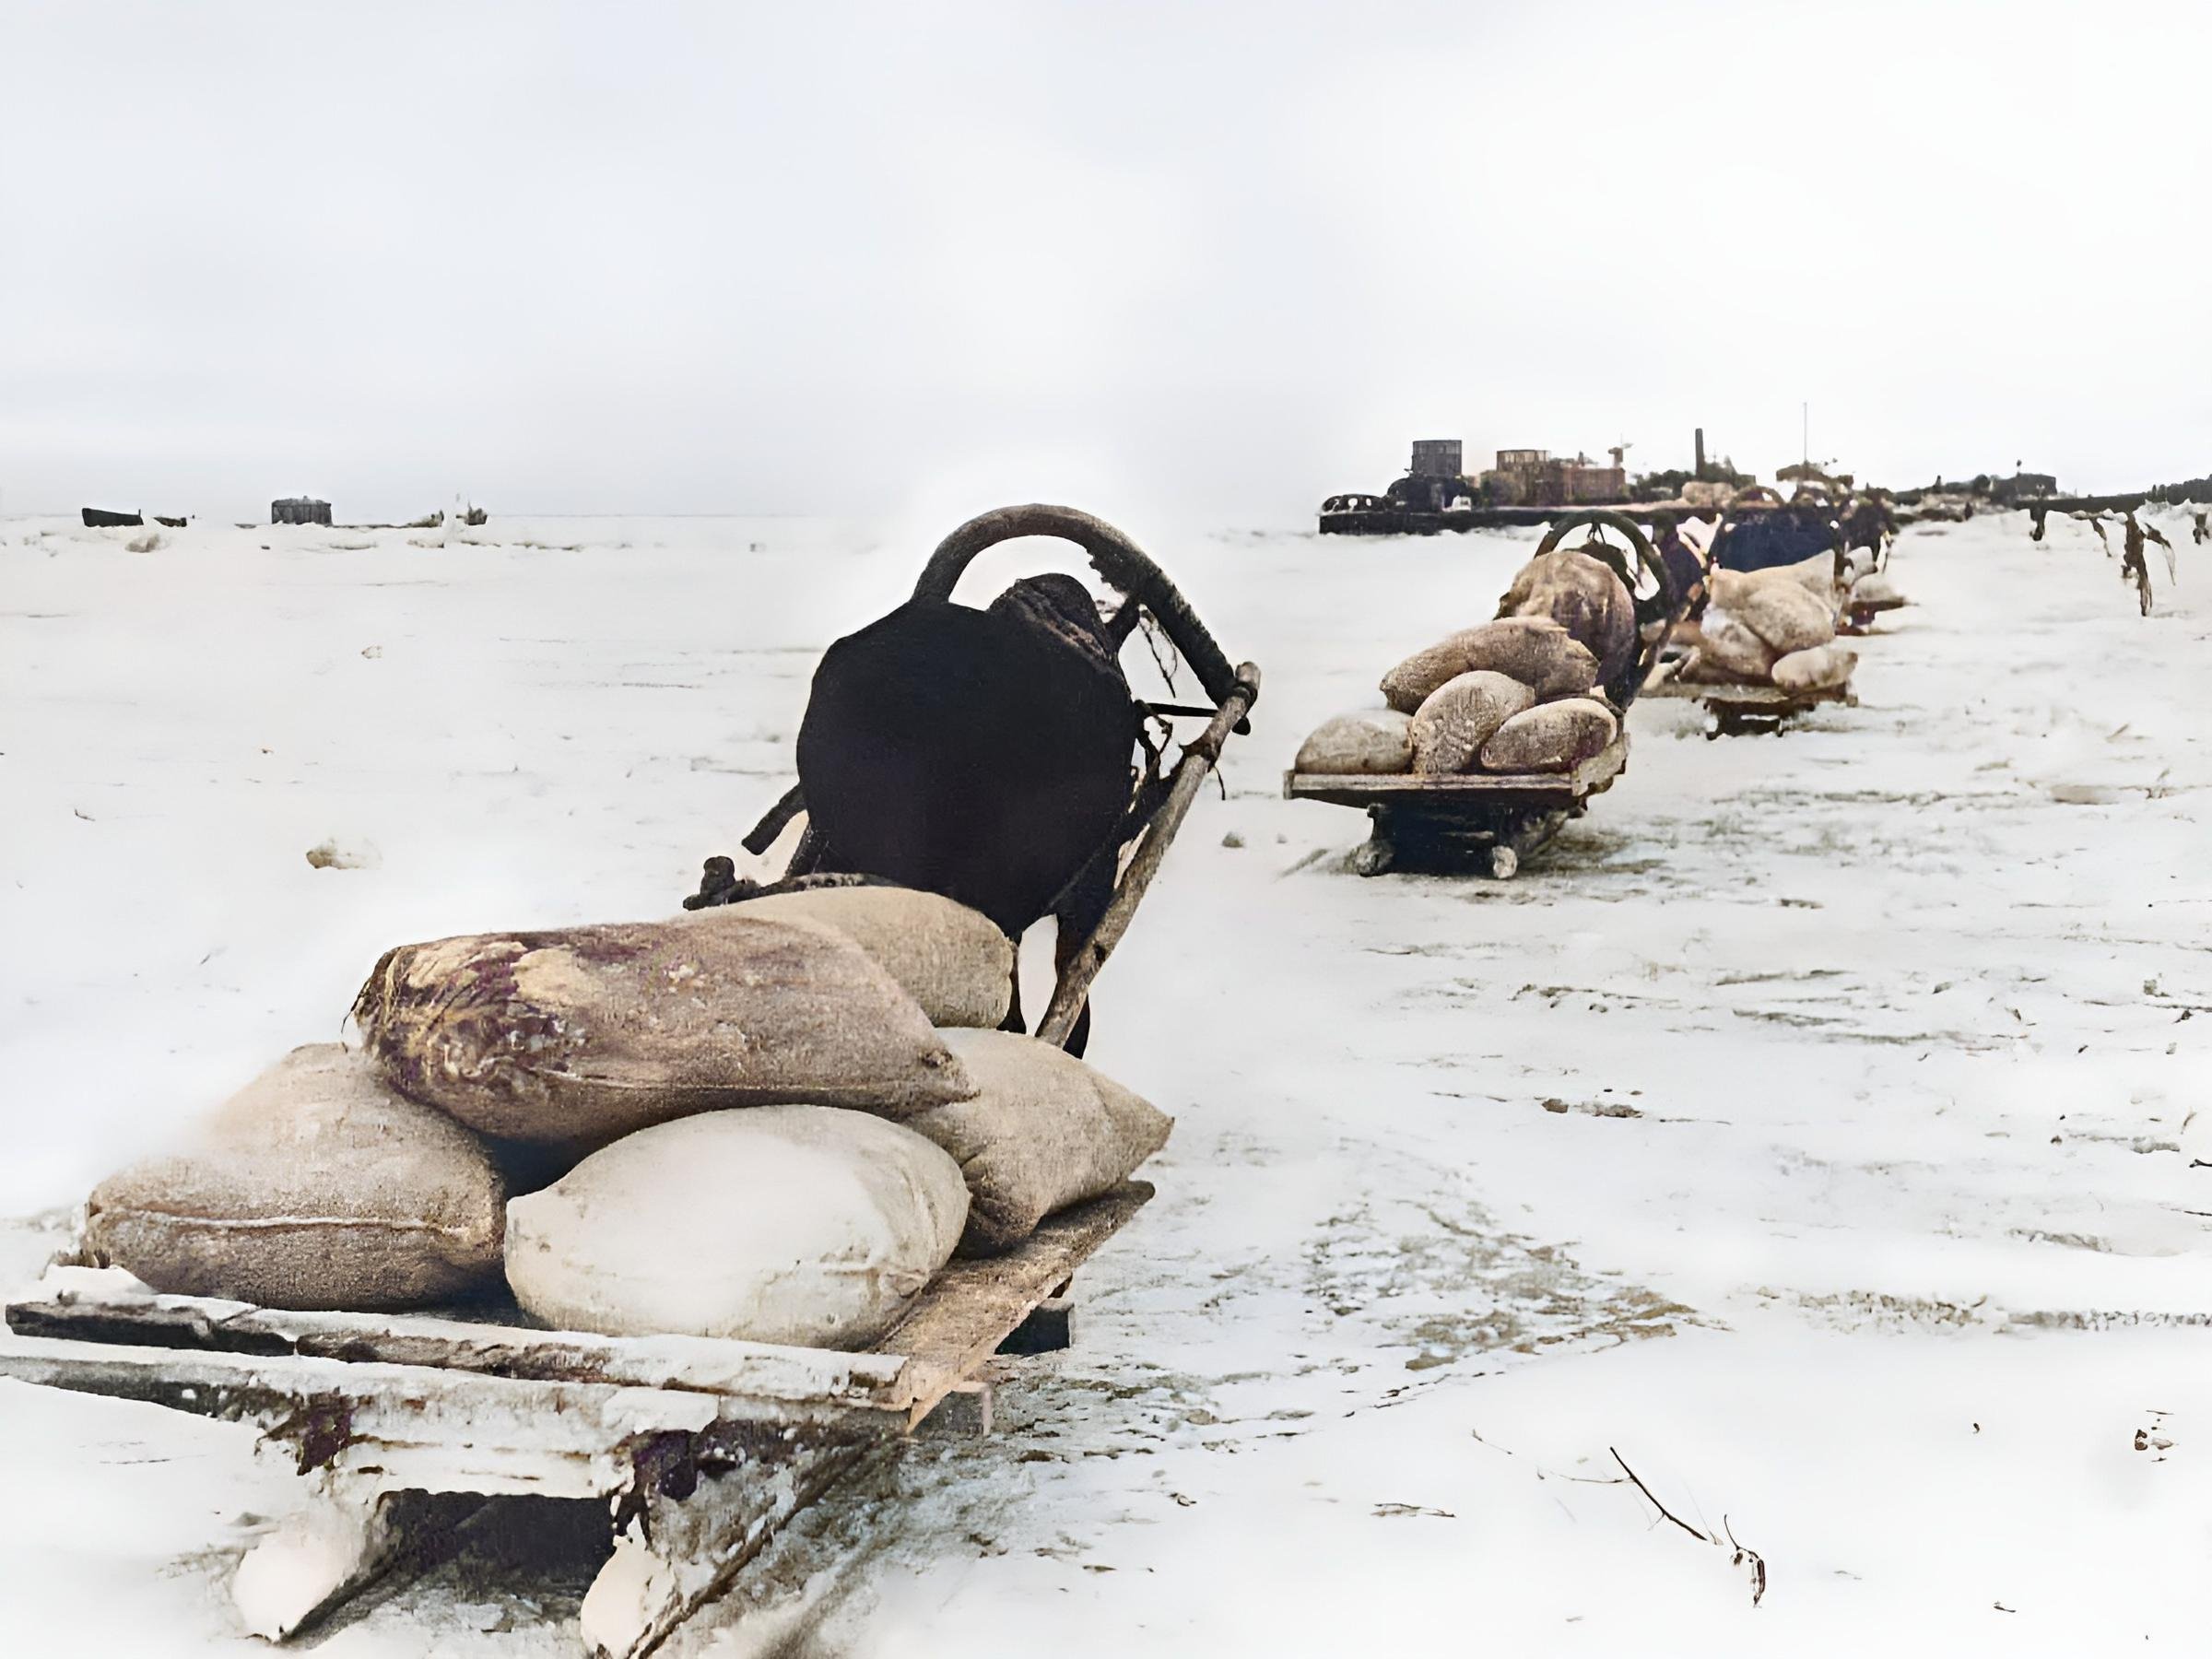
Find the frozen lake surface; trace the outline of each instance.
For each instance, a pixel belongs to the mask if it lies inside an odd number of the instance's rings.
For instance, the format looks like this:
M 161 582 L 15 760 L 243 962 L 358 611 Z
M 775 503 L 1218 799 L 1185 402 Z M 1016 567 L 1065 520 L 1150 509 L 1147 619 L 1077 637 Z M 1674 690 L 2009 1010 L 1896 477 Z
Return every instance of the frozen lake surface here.
M 1891 569 L 1914 603 L 1861 644 L 1857 709 L 1826 708 L 1783 736 L 1706 740 L 1692 705 L 1639 703 L 1628 774 L 1514 882 L 1349 875 L 1358 814 L 1277 797 L 1298 740 L 1413 647 L 1488 614 L 1534 535 L 1375 543 L 1129 524 L 1266 688 L 1100 987 L 1091 1060 L 1177 1115 L 1155 1203 L 1084 1275 L 1075 1349 L 1021 1364 L 991 1440 L 922 1441 L 881 1488 L 824 1514 L 818 1557 L 849 1568 L 745 1631 L 707 1617 L 677 1651 L 925 1654 L 1491 1651 L 1517 1653 L 2200 1653 L 2211 1622 L 2212 1403 L 2212 1133 L 2207 1086 L 2212 565 L 2170 518 L 2183 572 L 2147 621 L 2085 529 L 2008 515 L 1907 532 Z M 0 1041 L 7 1059 L 0 1214 L 53 1213 L 299 1042 L 329 1039 L 378 952 L 408 937 L 665 914 L 783 788 L 809 672 L 823 645 L 898 602 L 944 524 L 879 528 L 790 520 L 497 520 L 473 532 L 188 528 L 132 554 L 133 532 L 0 520 Z M 18 1651 L 151 1655 L 244 1648 L 222 1584 L 229 1563 L 291 1496 L 239 1428 L 0 1382 L 0 1605 Z M 330 1635 L 329 1655 L 571 1652 L 573 1584 L 446 1569 Z M 1749 1565 L 1665 1522 L 1622 1478 L 1615 1449 L 1677 1517 L 1759 1552 L 1771 1583 L 1754 1610 Z M 55 1241 L 53 1218 L 0 1234 L 12 1280 Z M 1037 565 L 1004 548 L 971 576 L 976 598 Z M 365 867 L 313 869 L 304 853 L 329 841 Z

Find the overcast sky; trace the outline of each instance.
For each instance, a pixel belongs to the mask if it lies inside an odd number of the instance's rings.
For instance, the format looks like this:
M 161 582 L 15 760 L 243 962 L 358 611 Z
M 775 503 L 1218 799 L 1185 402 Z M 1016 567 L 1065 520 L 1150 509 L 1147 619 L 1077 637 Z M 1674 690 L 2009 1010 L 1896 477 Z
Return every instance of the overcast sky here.
M 1897 484 L 2025 463 L 2078 487 L 2122 488 L 2212 471 L 2212 5 L 1705 4 L 1204 5 L 194 6 L 0 3 L 0 512 L 109 505 L 229 516 L 307 490 L 357 517 L 422 512 L 465 490 L 497 511 L 871 512 L 1035 496 L 1261 524 L 1301 522 L 1326 492 L 1383 486 L 1417 435 L 1591 453 L 1626 438 L 1632 468 L 1687 465 L 1691 429 L 1762 476 L 1797 456 L 1804 401 L 1815 455 Z

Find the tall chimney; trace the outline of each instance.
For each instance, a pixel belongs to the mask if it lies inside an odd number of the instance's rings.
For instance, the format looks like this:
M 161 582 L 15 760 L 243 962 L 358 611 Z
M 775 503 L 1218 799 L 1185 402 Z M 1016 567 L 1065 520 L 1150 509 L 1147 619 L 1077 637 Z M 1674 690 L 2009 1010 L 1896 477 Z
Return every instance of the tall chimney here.
M 1695 429 L 1695 477 L 1701 479 L 1705 469 L 1705 458 L 1702 429 L 1699 428 Z

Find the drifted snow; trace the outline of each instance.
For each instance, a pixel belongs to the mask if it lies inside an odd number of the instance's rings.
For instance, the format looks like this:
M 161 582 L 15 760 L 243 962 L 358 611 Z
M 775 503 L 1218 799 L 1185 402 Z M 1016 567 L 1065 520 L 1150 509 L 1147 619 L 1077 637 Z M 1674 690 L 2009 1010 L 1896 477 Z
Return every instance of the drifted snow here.
M 1267 670 L 1265 697 L 1100 986 L 1092 1061 L 1177 1117 L 1154 1203 L 1080 1277 L 1077 1347 L 1016 1367 L 990 1441 L 925 1440 L 889 1477 L 800 1529 L 788 1571 L 852 1562 L 798 1621 L 854 1653 L 1443 1651 L 1729 1653 L 2197 1652 L 2212 1616 L 2202 1428 L 2212 1310 L 2204 1103 L 2212 570 L 2171 521 L 2183 575 L 2147 623 L 2087 532 L 2059 520 L 2040 547 L 2011 516 L 1908 532 L 1892 569 L 1913 603 L 1859 645 L 1858 709 L 1822 709 L 1786 736 L 1702 740 L 1694 704 L 1638 705 L 1628 774 L 1513 883 L 1348 875 L 1357 814 L 1277 797 L 1299 739 L 1415 648 L 1488 614 L 1531 538 L 1500 535 L 1386 544 L 1129 526 L 1179 579 L 1230 653 Z M 378 951 L 402 939 L 665 913 L 784 786 L 807 675 L 825 642 L 897 602 L 944 526 L 628 520 L 506 521 L 442 535 L 192 528 L 139 555 L 115 532 L 0 521 L 0 922 L 10 1142 L 0 1210 L 60 1207 L 298 1043 L 330 1037 Z M 191 1654 L 243 1644 L 223 1581 L 241 1547 L 298 1496 L 235 1427 L 0 1383 L 0 1606 L 31 1649 Z M 445 1570 L 333 1636 L 328 1654 L 572 1653 L 575 1588 Z M 1755 1612 L 1748 1566 L 1654 1518 L 1607 1448 L 1699 1531 L 1732 1530 L 1771 1573 Z M 329 840 L 380 849 L 377 869 L 312 869 L 301 854 Z M 6 1267 L 27 1277 L 56 1235 L 26 1224 L 5 1236 Z M 985 561 L 999 582 L 1034 569 L 1008 549 Z M 737 1641 L 706 1618 L 684 1647 Z

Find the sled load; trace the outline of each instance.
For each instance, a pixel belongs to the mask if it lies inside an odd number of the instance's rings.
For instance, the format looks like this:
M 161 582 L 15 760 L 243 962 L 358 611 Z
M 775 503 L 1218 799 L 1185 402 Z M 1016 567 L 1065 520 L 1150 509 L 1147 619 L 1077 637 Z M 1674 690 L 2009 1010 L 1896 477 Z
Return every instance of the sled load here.
M 1794 564 L 1771 566 L 1748 573 L 1719 567 L 1710 571 L 1702 610 L 1675 624 L 1663 662 L 1645 688 L 1650 697 L 1695 699 L 1703 704 L 1709 718 L 1708 736 L 1758 729 L 1776 730 L 1788 719 L 1824 702 L 1854 702 L 1849 685 L 1858 657 L 1836 641 L 1851 592 L 1850 563 L 1840 545 Z
M 1285 781 L 1285 795 L 1366 808 L 1371 837 L 1355 856 L 1355 867 L 1367 876 L 1395 868 L 1483 868 L 1504 879 L 1626 768 L 1625 712 L 1647 677 L 1681 601 L 1665 563 L 1634 522 L 1617 512 L 1592 509 L 1559 517 L 1504 594 L 1494 620 L 1454 632 L 1392 668 L 1379 684 L 1385 706 L 1339 714 L 1308 736 Z M 1589 537 L 1571 548 L 1559 546 L 1571 531 L 1587 528 Z M 1607 530 L 1623 538 L 1625 548 L 1605 540 Z
M 988 1406 L 991 1356 L 1065 1345 L 1070 1277 L 1153 1193 L 1132 1175 L 1169 1137 L 1168 1115 L 1071 1054 L 1093 980 L 1129 924 L 1185 813 L 1258 693 L 1257 669 L 1230 666 L 1168 579 L 1119 532 L 1071 509 L 1030 506 L 972 520 L 940 546 L 892 638 L 919 614 L 966 639 L 950 591 L 977 552 L 1017 535 L 1074 540 L 1124 600 L 1110 618 L 1066 576 L 1018 583 L 1002 648 L 1083 651 L 1083 672 L 1124 688 L 1113 658 L 1141 620 L 1157 626 L 1206 688 L 1206 708 L 1130 702 L 1112 809 L 1053 884 L 1021 860 L 997 888 L 951 893 L 878 865 L 903 849 L 958 888 L 981 866 L 859 821 L 838 759 L 818 750 L 870 650 L 844 640 L 826 655 L 800 745 L 802 782 L 761 828 L 811 815 L 789 869 L 773 883 L 738 883 L 723 866 L 682 915 L 655 921 L 479 934 L 397 947 L 377 962 L 353 1006 L 358 1041 L 298 1049 L 216 1112 L 194 1144 L 118 1172 L 90 1194 L 77 1247 L 9 1308 L 0 1376 L 258 1424 L 263 1446 L 310 1482 L 309 1501 L 245 1555 L 232 1594 L 249 1630 L 286 1639 L 383 1574 L 422 1565 L 516 1494 L 606 1503 L 613 1550 L 582 1607 L 586 1643 L 596 1654 L 643 1654 L 714 1595 L 789 1517 L 860 1463 L 885 1454 L 954 1394 Z M 1079 917 L 1037 1037 L 1017 1030 L 1013 914 Z M 874 782 L 900 774 L 902 710 L 875 723 Z M 947 683 L 994 688 L 1005 657 L 940 663 Z M 877 828 L 912 823 L 894 790 L 878 789 Z M 1052 709 L 1030 709 L 1034 738 L 1050 739 Z M 955 782 L 985 796 L 1004 780 L 966 775 Z M 1175 718 L 1205 723 L 1175 747 Z

